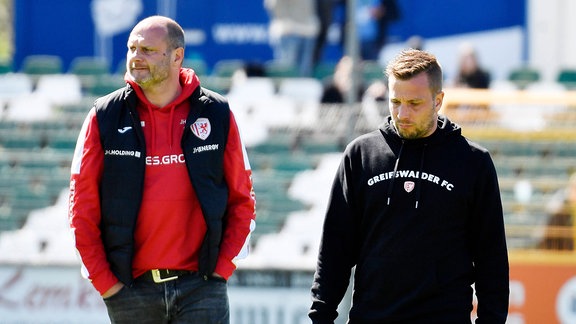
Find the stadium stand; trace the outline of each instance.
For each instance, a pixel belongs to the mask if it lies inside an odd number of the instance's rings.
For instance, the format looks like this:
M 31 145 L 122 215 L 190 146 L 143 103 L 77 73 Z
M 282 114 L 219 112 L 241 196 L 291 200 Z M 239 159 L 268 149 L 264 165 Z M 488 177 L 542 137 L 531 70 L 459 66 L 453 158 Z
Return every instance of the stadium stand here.
M 349 140 L 373 129 L 384 120 L 387 109 L 384 102 L 364 102 L 357 105 L 320 105 L 318 98 L 320 79 L 303 79 L 292 77 L 271 77 L 267 78 L 247 78 L 248 83 L 234 85 L 227 94 L 243 134 L 253 172 L 254 187 L 257 199 L 257 226 L 253 236 L 253 256 L 246 260 L 248 265 L 282 265 L 290 267 L 314 262 L 328 191 L 341 153 Z M 543 91 L 527 85 L 524 91 L 514 88 L 499 90 L 446 89 L 444 113 L 463 126 L 464 134 L 490 149 L 499 175 L 510 247 L 514 249 L 535 249 L 547 226 L 546 202 L 567 183 L 567 175 L 576 170 L 576 94 L 571 91 Z M 96 97 L 115 89 L 123 84 L 121 75 L 102 74 L 103 88 L 78 90 L 78 82 L 69 93 L 60 93 L 59 98 L 40 96 L 32 88 L 32 75 L 17 73 L 0 74 L 0 82 L 5 82 L 5 78 L 20 78 L 21 86 L 8 82 L 13 89 L 0 87 L 2 96 L 7 97 L 5 113 L 0 116 L 0 258 L 11 243 L 25 238 L 16 238 L 19 231 L 27 239 L 37 240 L 38 244 L 31 252 L 37 257 L 49 249 L 45 246 L 62 247 L 67 243 L 45 244 L 52 236 L 30 233 L 29 225 L 43 223 L 42 214 L 64 220 L 66 213 L 65 192 L 68 185 L 69 168 L 77 135 L 85 116 Z M 540 121 L 537 128 L 522 116 L 532 114 Z M 511 127 L 510 120 L 526 124 L 521 127 Z M 50 77 L 62 78 L 74 75 L 60 73 Z M 230 77 L 220 78 L 225 82 L 232 85 Z M 203 83 L 210 84 L 210 76 L 205 76 Z M 37 75 L 38 84 L 47 75 Z M 279 247 L 287 254 L 277 253 Z

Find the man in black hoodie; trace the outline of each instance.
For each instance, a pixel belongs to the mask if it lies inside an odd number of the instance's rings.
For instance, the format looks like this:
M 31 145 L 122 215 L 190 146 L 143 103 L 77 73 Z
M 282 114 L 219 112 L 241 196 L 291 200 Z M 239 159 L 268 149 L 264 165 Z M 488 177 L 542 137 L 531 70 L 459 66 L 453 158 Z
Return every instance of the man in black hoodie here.
M 459 126 L 438 115 L 443 99 L 441 67 L 434 56 L 426 52 L 412 49 L 401 52 L 387 67 L 390 115 L 380 129 L 360 137 L 348 144 L 334 181 L 325 220 L 317 267 L 312 288 L 312 306 L 309 315 L 313 323 L 332 323 L 337 316 L 337 308 L 347 289 L 351 272 L 355 266 L 353 300 L 348 323 L 472 323 L 473 284 L 478 302 L 476 323 L 505 323 L 508 310 L 509 270 L 501 201 L 497 177 L 492 160 L 487 150 L 463 137 Z

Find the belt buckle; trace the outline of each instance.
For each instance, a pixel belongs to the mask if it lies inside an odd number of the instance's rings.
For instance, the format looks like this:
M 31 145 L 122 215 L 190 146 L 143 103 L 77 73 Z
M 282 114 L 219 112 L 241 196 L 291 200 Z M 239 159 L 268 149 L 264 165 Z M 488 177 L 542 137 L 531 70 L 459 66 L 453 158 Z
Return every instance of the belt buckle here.
M 164 278 L 162 277 L 159 269 L 152 269 L 151 271 L 154 283 L 160 283 L 170 281 L 177 279 L 178 279 L 178 275 Z M 166 271 L 169 272 L 169 270 Z

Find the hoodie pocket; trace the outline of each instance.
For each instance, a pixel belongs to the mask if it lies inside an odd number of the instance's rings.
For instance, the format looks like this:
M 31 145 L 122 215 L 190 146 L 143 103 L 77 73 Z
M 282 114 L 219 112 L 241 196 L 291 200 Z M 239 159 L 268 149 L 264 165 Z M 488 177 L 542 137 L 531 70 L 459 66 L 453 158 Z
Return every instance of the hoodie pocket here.
M 380 258 L 367 258 L 365 262 L 361 266 L 356 269 L 355 282 L 354 300 L 359 307 L 368 309 L 394 312 L 395 309 L 401 308 L 422 297 L 428 296 L 436 293 L 438 288 L 437 277 L 437 268 L 435 262 L 428 260 L 423 260 L 411 258 L 407 258 L 403 259 L 399 257 L 392 258 L 388 257 Z

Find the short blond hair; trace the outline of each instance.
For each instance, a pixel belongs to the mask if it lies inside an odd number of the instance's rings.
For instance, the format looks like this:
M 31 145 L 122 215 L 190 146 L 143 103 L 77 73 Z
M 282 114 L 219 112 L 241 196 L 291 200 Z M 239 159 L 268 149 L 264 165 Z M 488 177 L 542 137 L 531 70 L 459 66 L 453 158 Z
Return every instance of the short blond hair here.
M 402 80 L 407 80 L 423 72 L 425 72 L 428 77 L 429 86 L 432 93 L 435 94 L 442 91 L 443 74 L 442 69 L 436 57 L 432 54 L 425 51 L 414 49 L 406 49 L 401 52 L 393 59 L 389 63 L 385 71 L 387 77 L 393 76 L 394 78 Z

